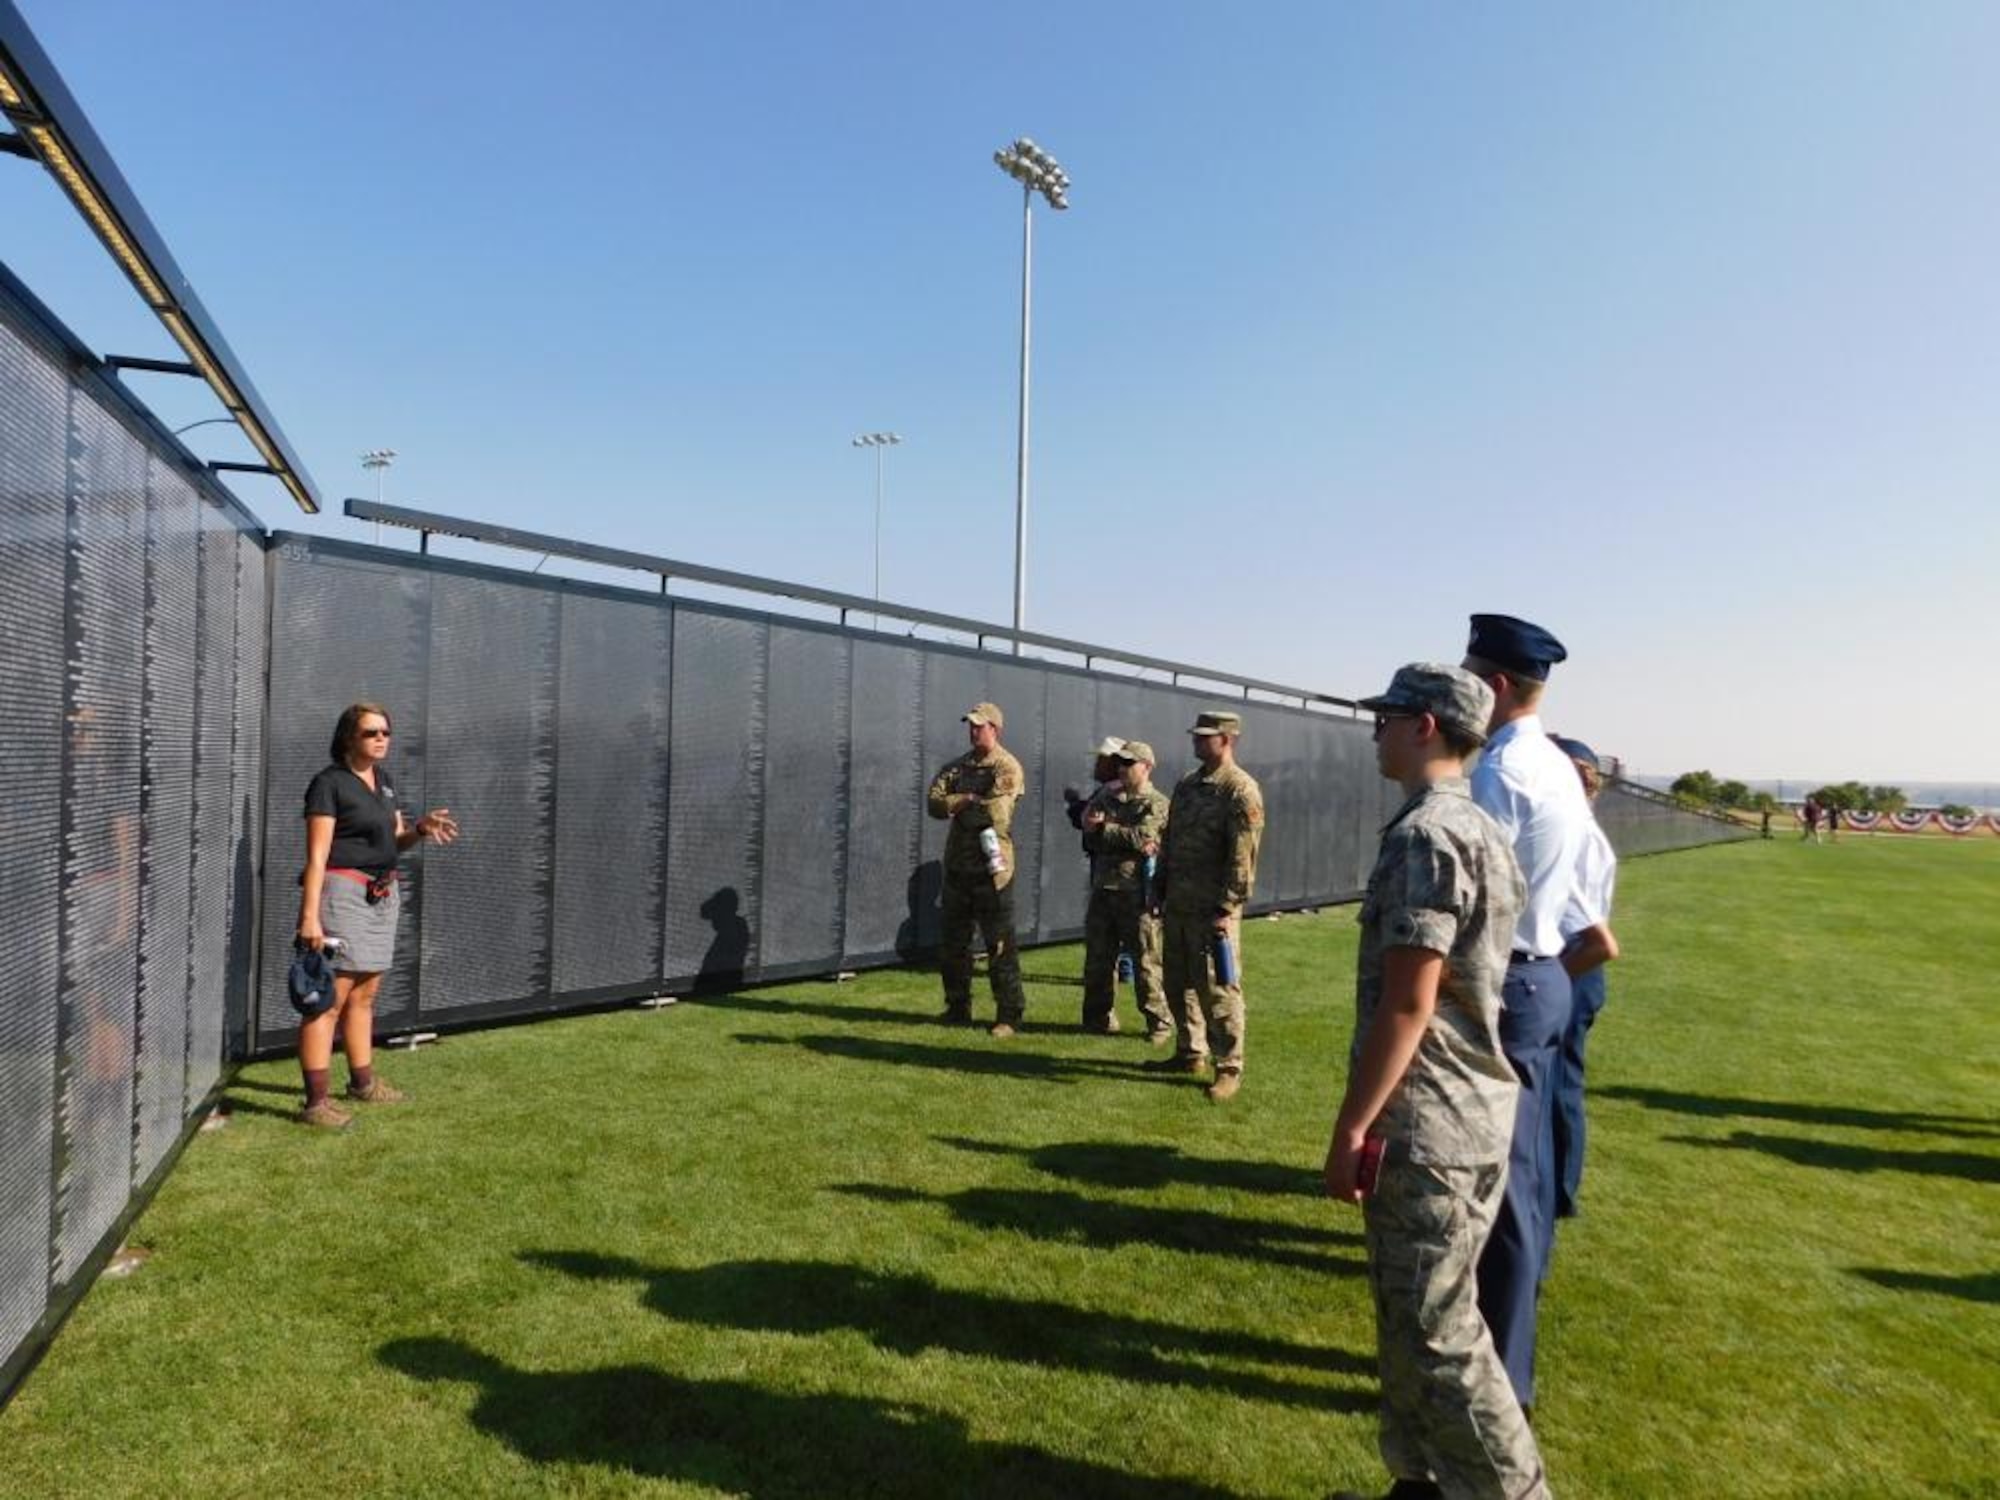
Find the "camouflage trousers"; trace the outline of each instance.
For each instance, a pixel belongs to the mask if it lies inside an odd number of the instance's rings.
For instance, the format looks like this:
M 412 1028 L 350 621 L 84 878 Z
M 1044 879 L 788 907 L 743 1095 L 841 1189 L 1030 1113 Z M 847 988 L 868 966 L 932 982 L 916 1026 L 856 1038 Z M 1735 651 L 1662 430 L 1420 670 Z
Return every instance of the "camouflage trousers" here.
M 1242 1072 L 1244 1059 L 1245 1004 L 1241 981 L 1244 973 L 1239 921 L 1231 918 L 1226 932 L 1236 957 L 1237 984 L 1224 985 L 1215 971 L 1213 945 L 1216 933 L 1212 905 L 1188 909 L 1168 909 L 1163 916 L 1163 962 L 1166 997 L 1177 1032 L 1177 1056 L 1188 1057 L 1212 1056 L 1218 1072 Z
M 1150 1035 L 1175 1029 L 1162 982 L 1160 920 L 1146 911 L 1137 892 L 1100 889 L 1091 892 L 1086 917 L 1082 1022 L 1086 1027 L 1099 1026 L 1115 1015 L 1116 958 L 1121 949 L 1132 956 L 1136 1000 Z
M 1364 1205 L 1368 1270 L 1376 1311 L 1381 1393 L 1380 1451 L 1391 1474 L 1400 1479 L 1434 1480 L 1450 1500 L 1549 1500 L 1539 1452 L 1477 1304 L 1476 1268 L 1499 1206 L 1507 1174 L 1505 1162 L 1459 1168 L 1413 1164 L 1399 1146 L 1391 1144 L 1373 1194 Z
M 941 895 L 940 967 L 947 1013 L 958 1019 L 971 1019 L 972 941 L 976 924 L 988 956 L 988 973 L 998 1020 L 1016 1026 L 1024 1016 L 1025 1004 L 1015 932 L 1012 883 L 996 890 L 989 879 L 955 879 L 947 875 Z

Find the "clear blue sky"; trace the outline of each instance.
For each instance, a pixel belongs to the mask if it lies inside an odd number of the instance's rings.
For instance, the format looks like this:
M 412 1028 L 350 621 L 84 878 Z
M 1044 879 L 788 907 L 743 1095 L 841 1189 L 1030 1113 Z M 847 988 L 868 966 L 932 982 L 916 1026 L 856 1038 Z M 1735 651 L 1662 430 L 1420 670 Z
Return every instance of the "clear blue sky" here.
M 21 0 L 25 12 L 331 501 L 314 521 L 256 479 L 238 486 L 270 524 L 355 536 L 336 501 L 372 491 L 356 455 L 394 446 L 391 500 L 867 593 L 874 467 L 850 437 L 893 427 L 884 587 L 891 598 L 1003 621 L 1010 613 L 1020 197 L 989 155 L 1021 132 L 1052 149 L 1075 178 L 1071 213 L 1038 216 L 1030 627 L 1351 695 L 1374 690 L 1401 660 L 1458 657 L 1469 610 L 1528 614 L 1569 642 L 1548 718 L 1646 772 L 2000 781 L 1991 602 L 2000 546 L 2000 6 L 1975 4 L 821 6 L 153 3 Z M 0 161 L 0 254 L 98 349 L 167 355 L 173 350 L 42 172 Z M 159 378 L 145 387 L 171 421 L 212 414 L 196 392 Z M 233 434 L 212 428 L 208 456 L 242 457 Z

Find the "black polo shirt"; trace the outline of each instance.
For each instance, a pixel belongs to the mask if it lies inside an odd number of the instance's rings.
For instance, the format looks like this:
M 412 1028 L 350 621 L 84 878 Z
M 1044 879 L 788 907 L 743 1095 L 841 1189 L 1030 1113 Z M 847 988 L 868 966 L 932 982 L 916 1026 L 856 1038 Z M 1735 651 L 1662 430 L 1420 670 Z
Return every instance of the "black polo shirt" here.
M 305 799 L 305 816 L 329 816 L 335 820 L 334 837 L 328 862 L 329 868 L 353 868 L 377 876 L 393 869 L 397 863 L 395 790 L 387 769 L 378 765 L 375 774 L 378 789 L 373 790 L 346 766 L 335 764 L 320 771 L 308 786 Z

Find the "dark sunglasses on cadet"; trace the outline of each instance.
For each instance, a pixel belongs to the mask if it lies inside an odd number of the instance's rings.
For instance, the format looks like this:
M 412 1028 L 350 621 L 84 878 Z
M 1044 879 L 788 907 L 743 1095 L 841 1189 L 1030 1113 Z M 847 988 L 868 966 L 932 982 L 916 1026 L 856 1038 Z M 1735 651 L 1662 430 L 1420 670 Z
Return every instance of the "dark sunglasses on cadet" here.
M 1379 712 L 1374 715 L 1373 734 L 1377 739 L 1390 722 L 1397 719 L 1401 719 L 1421 717 L 1421 714 L 1405 712 Z

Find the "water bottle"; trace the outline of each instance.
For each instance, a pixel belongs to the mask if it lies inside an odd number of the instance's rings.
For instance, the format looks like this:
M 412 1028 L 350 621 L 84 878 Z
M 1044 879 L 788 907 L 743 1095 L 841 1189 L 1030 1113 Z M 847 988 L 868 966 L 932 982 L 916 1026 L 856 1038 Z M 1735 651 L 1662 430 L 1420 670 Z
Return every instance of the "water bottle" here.
M 1006 865 L 1004 853 L 996 830 L 988 826 L 979 832 L 979 844 L 985 859 L 989 873 L 997 876 L 1004 871 Z
M 1153 900 L 1153 886 L 1157 868 L 1157 855 L 1148 853 L 1144 858 L 1141 875 L 1140 904 L 1142 910 L 1150 910 Z
M 1238 981 L 1238 970 L 1235 951 L 1226 932 L 1216 932 L 1213 939 L 1213 960 L 1217 982 L 1224 986 L 1235 986 Z
M 1130 984 L 1134 982 L 1134 963 L 1130 953 L 1120 950 L 1117 961 L 1117 978 L 1119 983 Z

